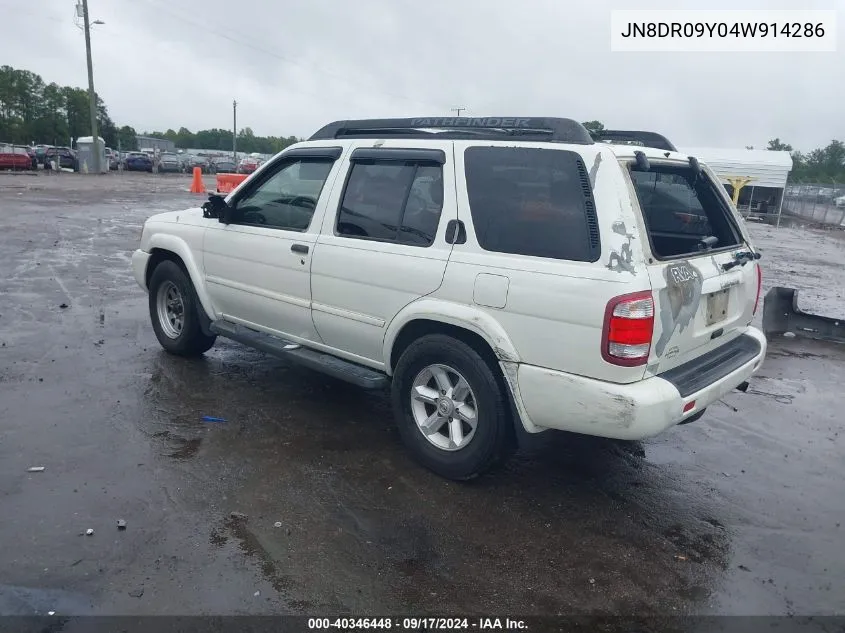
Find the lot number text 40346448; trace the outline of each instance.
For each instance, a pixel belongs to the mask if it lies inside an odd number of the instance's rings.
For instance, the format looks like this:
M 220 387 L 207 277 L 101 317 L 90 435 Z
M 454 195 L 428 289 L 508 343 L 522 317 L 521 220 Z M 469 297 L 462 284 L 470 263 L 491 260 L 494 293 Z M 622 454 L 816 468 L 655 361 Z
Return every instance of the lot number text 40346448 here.
M 418 630 L 496 630 L 511 631 L 524 630 L 528 628 L 524 620 L 494 617 L 464 618 L 431 617 L 377 618 L 352 618 L 308 618 L 308 628 L 312 630 L 331 629 L 351 630 L 355 631 L 377 629 Z

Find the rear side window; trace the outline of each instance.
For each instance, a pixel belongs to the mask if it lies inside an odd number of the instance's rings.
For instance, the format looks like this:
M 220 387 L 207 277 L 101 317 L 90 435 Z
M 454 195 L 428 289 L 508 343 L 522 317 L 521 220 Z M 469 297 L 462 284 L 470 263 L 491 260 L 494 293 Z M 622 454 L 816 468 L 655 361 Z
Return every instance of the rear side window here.
M 720 185 L 715 184 L 705 173 L 698 173 L 690 167 L 680 167 L 653 165 L 649 171 L 632 170 L 631 175 L 654 255 L 659 258 L 668 258 L 698 253 L 709 248 L 717 249 L 738 246 L 739 235 L 730 217 L 730 210 L 727 204 L 719 195 Z
M 442 211 L 443 197 L 442 169 L 440 165 L 400 161 L 378 161 L 371 160 L 354 162 L 346 184 L 337 223 L 337 234 L 345 236 L 384 241 L 388 241 L 417 246 L 430 246 L 434 240 Z
M 598 228 L 589 176 L 581 158 L 577 153 L 565 150 L 501 147 L 471 147 L 466 150 L 464 158 L 468 195 L 475 232 L 480 246 L 489 251 L 576 261 L 596 261 L 600 254 Z

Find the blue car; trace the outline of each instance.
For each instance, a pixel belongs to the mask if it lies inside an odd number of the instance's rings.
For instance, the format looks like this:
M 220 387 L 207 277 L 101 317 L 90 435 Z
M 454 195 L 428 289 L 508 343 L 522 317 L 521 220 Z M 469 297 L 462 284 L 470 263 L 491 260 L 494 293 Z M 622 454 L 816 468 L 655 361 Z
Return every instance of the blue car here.
M 132 152 L 126 155 L 124 166 L 126 171 L 140 171 L 153 172 L 153 163 L 151 158 L 147 154 L 139 152 Z

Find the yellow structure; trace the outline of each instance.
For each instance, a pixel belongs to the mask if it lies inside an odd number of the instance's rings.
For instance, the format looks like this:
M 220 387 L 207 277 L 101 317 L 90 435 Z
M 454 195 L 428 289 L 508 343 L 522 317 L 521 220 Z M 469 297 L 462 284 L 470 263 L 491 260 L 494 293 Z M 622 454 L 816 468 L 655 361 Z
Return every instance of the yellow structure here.
M 755 180 L 755 178 L 742 176 L 742 177 L 737 176 L 723 177 L 732 187 L 733 191 L 732 200 L 735 206 L 737 206 L 741 189 L 751 182 Z

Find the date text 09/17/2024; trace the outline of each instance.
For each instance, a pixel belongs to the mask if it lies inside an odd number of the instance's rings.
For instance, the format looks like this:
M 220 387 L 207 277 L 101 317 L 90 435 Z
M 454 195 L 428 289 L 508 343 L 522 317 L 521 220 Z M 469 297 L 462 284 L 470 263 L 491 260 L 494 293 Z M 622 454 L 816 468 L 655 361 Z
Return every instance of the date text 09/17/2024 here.
M 326 630 L 335 629 L 356 631 L 377 629 L 418 630 L 526 630 L 528 626 L 524 620 L 507 618 L 491 617 L 461 618 L 431 617 L 410 617 L 398 618 L 384 617 L 364 618 L 347 617 L 343 618 L 308 618 L 308 630 Z

